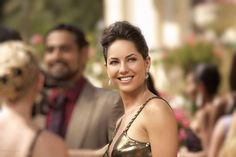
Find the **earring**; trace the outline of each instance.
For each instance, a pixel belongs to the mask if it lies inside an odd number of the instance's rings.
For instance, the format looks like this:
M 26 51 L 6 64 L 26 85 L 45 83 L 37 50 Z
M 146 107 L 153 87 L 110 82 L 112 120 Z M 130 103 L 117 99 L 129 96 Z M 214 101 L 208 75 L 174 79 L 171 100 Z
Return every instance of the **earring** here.
M 197 107 L 201 107 L 203 104 L 203 95 L 200 93 L 198 93 L 196 97 L 196 102 L 195 102 Z
M 111 86 L 112 82 L 110 78 L 108 81 L 108 85 Z
M 147 72 L 145 77 L 147 80 L 149 76 L 149 72 Z

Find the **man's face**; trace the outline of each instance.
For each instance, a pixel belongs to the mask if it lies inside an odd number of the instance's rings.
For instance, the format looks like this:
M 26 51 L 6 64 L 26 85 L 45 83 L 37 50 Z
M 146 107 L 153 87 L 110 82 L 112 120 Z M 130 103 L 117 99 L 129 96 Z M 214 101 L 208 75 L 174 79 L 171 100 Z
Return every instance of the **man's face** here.
M 78 73 L 82 73 L 83 66 L 82 59 L 82 52 L 80 52 L 80 49 L 76 43 L 76 39 L 74 35 L 71 33 L 65 30 L 57 30 L 49 33 L 46 39 L 45 44 L 45 50 L 44 63 L 46 72 L 49 76 L 51 78 L 54 80 L 59 81 L 65 81 L 70 80 L 75 77 Z

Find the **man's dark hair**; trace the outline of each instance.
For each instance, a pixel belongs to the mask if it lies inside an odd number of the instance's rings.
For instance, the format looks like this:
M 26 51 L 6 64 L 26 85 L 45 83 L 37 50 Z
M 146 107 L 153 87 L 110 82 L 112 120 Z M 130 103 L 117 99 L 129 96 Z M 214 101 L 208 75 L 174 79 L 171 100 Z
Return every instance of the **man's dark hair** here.
M 84 32 L 80 29 L 73 25 L 69 24 L 59 24 L 57 25 L 51 29 L 46 33 L 45 38 L 46 39 L 49 34 L 54 31 L 58 31 L 63 30 L 67 31 L 75 35 L 76 39 L 76 42 L 79 48 L 83 48 L 88 46 L 89 44 L 87 40 L 86 39 Z
M 11 40 L 15 40 L 20 41 L 22 40 L 22 38 L 19 32 L 17 32 L 17 31 L 10 28 L 4 27 L 0 27 L 0 43 L 3 42 Z

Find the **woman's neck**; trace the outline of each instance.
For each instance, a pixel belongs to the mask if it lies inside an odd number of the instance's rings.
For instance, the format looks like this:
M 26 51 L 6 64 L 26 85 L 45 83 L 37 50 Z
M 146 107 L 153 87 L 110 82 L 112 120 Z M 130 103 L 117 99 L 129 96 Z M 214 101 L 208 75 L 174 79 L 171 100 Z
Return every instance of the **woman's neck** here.
M 16 119 L 25 121 L 25 120 L 27 121 L 31 119 L 31 106 L 28 102 L 24 101 L 19 101 L 21 102 L 6 104 L 2 104 L 1 111 L 2 118 L 3 117 L 9 117 L 13 119 L 13 118 Z
M 134 107 L 139 106 L 143 104 L 147 99 L 153 95 L 146 87 L 144 88 L 135 90 L 135 91 L 127 93 L 128 92 L 120 92 L 124 106 L 125 113 L 126 112 L 127 112 L 133 108 L 136 108 Z
M 213 100 L 213 97 L 211 96 L 206 95 L 203 99 L 203 100 L 202 104 L 203 102 L 202 107 L 204 107 L 208 104 L 211 104 Z

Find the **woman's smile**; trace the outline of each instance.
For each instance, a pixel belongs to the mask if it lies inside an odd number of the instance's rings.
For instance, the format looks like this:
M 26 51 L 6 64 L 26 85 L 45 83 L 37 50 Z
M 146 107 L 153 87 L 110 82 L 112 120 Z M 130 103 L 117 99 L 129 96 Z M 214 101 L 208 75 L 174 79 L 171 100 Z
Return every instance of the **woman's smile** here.
M 134 76 L 125 76 L 117 78 L 119 79 L 121 83 L 128 83 L 132 81 L 133 77 Z

